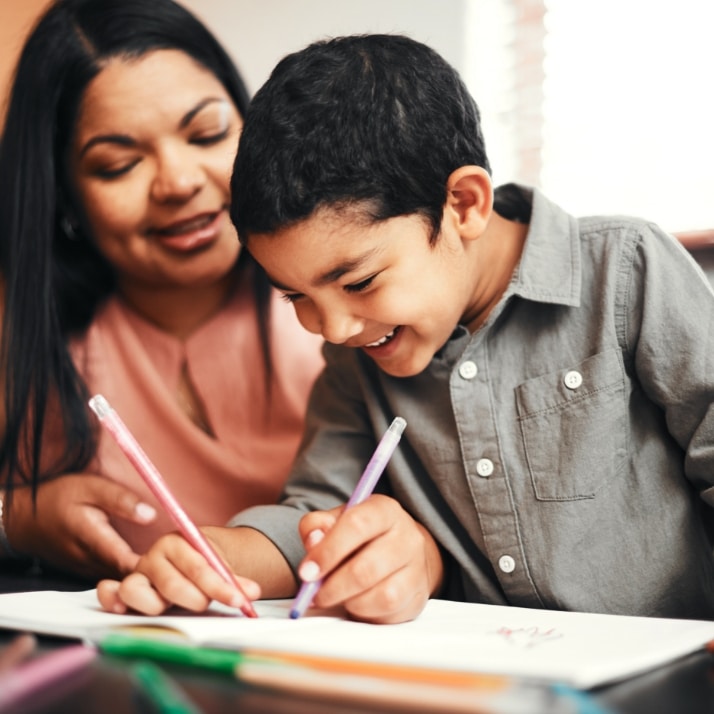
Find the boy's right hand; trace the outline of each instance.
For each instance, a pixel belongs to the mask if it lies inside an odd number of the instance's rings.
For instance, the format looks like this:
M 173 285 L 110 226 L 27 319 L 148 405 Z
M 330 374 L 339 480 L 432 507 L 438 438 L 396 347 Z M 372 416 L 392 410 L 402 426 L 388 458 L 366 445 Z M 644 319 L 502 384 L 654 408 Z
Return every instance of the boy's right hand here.
M 10 512 L 4 520 L 10 543 L 14 550 L 24 555 L 36 556 L 53 566 L 86 578 L 115 577 L 131 571 L 140 557 L 110 524 L 110 515 L 141 524 L 149 524 L 156 515 L 152 507 L 141 502 L 138 496 L 128 488 L 102 476 L 89 474 L 69 474 L 41 483 L 37 491 L 36 511 L 33 505 L 31 489 L 27 486 L 13 490 Z
M 443 564 L 438 547 L 430 533 L 407 513 L 395 499 L 381 495 L 373 495 L 365 501 L 346 510 L 342 507 L 326 511 L 316 511 L 306 514 L 300 521 L 300 531 L 307 553 L 298 571 L 301 577 L 310 580 L 322 579 L 322 585 L 314 600 L 315 605 L 326 608 L 342 605 L 355 619 L 377 623 L 396 623 L 412 619 L 420 613 L 431 595 L 440 588 L 443 577 Z

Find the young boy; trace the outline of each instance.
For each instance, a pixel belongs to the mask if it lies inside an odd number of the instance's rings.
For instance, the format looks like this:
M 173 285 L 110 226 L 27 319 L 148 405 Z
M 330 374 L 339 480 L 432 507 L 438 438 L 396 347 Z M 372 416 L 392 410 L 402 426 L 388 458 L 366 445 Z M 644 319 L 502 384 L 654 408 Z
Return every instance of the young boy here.
M 415 617 L 430 596 L 521 606 L 639 615 L 714 618 L 714 562 L 712 555 L 714 488 L 714 294 L 696 264 L 674 239 L 645 221 L 616 217 L 573 218 L 535 190 L 510 184 L 493 191 L 476 107 L 455 71 L 428 47 L 400 36 L 363 36 L 318 43 L 284 59 L 254 99 L 246 119 L 232 181 L 233 215 L 240 237 L 294 307 L 304 327 L 325 337 L 327 365 L 313 392 L 303 446 L 280 504 L 252 509 L 236 516 L 233 529 L 207 530 L 236 572 L 258 580 L 266 597 L 295 593 L 295 573 L 306 580 L 325 578 L 315 604 L 342 604 L 356 618 L 389 623 Z M 99 597 L 106 608 L 158 612 L 172 602 L 201 610 L 212 597 L 230 603 L 233 593 L 179 537 L 160 540 L 124 583 L 102 583 Z M 397 414 L 409 424 L 380 484 L 382 492 L 338 517 L 382 433 Z

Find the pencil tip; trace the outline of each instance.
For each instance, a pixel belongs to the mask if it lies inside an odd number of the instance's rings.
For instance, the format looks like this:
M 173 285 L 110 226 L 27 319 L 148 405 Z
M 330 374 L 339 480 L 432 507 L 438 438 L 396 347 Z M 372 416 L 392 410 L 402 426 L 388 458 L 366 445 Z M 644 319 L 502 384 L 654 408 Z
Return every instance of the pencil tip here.
M 289 614 L 290 619 L 297 619 L 300 617 L 300 613 L 295 609 L 292 609 Z
M 252 605 L 248 600 L 242 609 L 244 615 L 250 618 L 258 618 L 258 614 L 256 610 L 255 610 Z

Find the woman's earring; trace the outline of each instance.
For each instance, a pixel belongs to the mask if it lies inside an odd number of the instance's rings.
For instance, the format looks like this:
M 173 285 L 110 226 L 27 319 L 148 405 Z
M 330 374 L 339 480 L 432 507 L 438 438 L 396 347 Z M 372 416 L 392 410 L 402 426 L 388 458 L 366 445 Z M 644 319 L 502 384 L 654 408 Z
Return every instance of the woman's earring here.
M 60 225 L 61 229 L 65 236 L 68 240 L 75 241 L 80 240 L 77 231 L 77 227 L 67 216 L 63 216 L 60 221 Z

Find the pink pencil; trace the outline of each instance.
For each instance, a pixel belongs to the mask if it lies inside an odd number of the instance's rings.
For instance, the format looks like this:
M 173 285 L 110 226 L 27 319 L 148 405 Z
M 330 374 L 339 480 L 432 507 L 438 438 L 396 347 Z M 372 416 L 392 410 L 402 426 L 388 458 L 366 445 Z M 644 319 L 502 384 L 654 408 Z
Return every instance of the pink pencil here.
M 8 711 L 28 696 L 36 694 L 40 690 L 56 683 L 87 665 L 97 656 L 97 652 L 93 649 L 84 645 L 71 645 L 51 652 L 38 658 L 16 666 L 0 676 L 0 710 Z
M 97 415 L 101 422 L 112 435 L 121 449 L 151 490 L 186 539 L 226 581 L 233 585 L 243 598 L 244 602 L 240 609 L 247 617 L 257 617 L 255 610 L 233 574 L 228 568 L 202 533 L 189 517 L 172 494 L 161 475 L 116 412 L 102 395 L 95 395 L 89 402 L 89 406 Z

